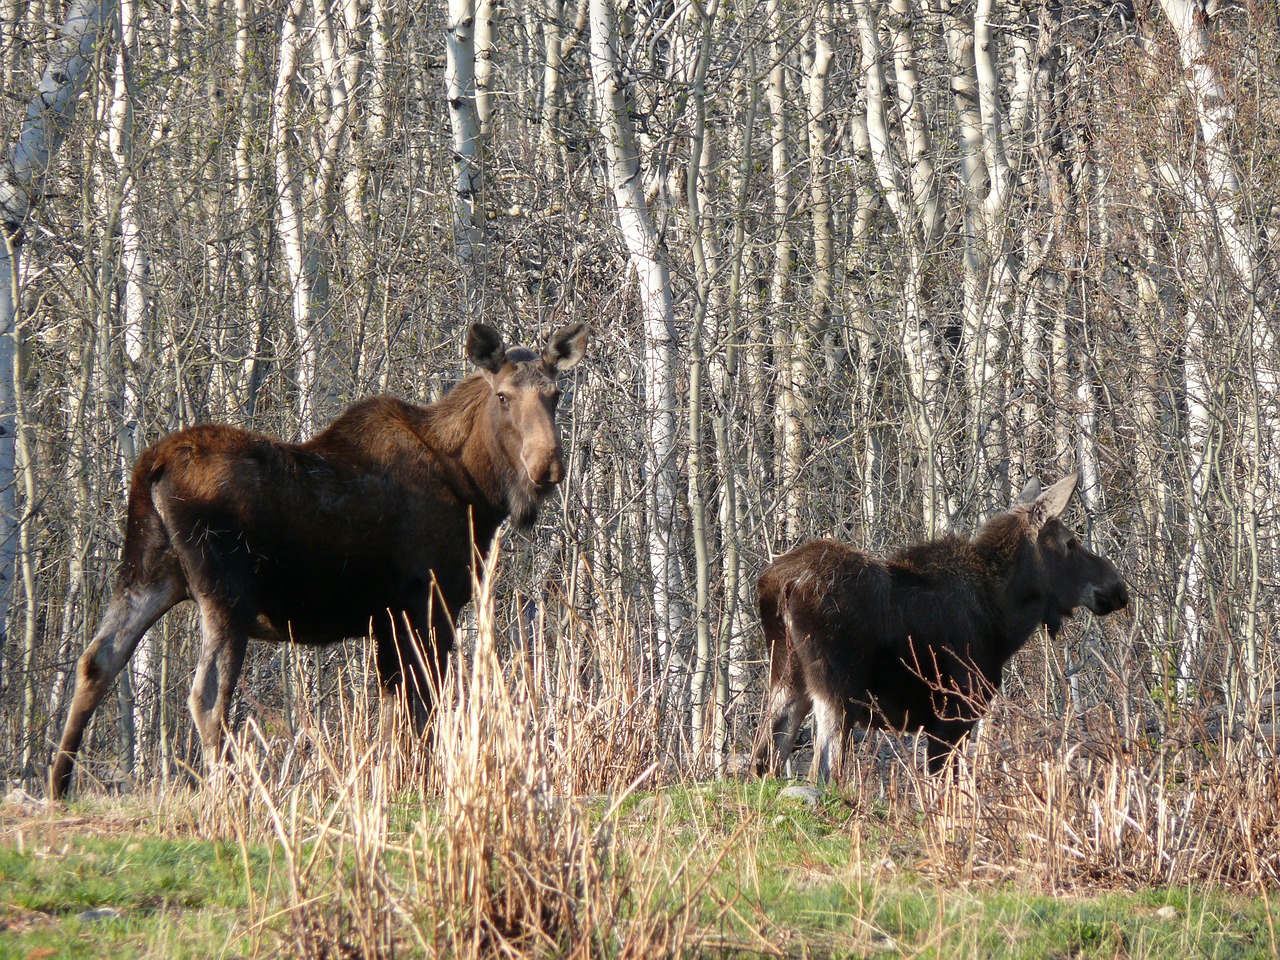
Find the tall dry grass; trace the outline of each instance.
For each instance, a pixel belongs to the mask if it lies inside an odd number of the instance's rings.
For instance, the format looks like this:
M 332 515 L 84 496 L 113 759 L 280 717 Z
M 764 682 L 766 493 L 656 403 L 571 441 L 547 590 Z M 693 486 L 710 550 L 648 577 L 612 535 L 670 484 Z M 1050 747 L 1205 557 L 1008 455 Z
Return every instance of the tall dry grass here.
M 1160 733 L 1125 726 L 1103 707 L 1084 719 L 1054 720 L 1003 699 L 975 742 L 942 777 L 928 777 L 908 746 L 889 761 L 875 737 L 848 759 L 846 778 L 840 789 L 854 810 L 851 822 L 888 816 L 919 843 L 921 868 L 945 882 L 1015 882 L 1046 892 L 1184 886 L 1228 887 L 1265 894 L 1280 885 L 1280 773 L 1274 727 L 1260 722 L 1230 732 L 1184 729 Z
M 251 719 L 235 741 L 230 761 L 188 809 L 203 833 L 238 839 L 247 872 L 265 854 L 271 876 L 258 882 L 247 935 L 252 954 L 327 957 L 643 957 L 688 955 L 715 944 L 770 954 L 769 904 L 749 900 L 762 871 L 746 861 L 768 847 L 776 810 L 755 810 L 730 842 L 715 828 L 714 798 L 684 823 L 672 820 L 657 803 L 641 828 L 614 815 L 631 790 L 655 786 L 654 768 L 664 762 L 655 696 L 612 623 L 626 619 L 617 609 L 591 624 L 565 614 L 557 657 L 501 653 L 491 571 L 480 583 L 466 647 L 439 696 L 433 739 L 380 735 L 375 680 L 362 663 L 320 717 L 300 704 L 296 737 L 269 736 Z M 876 904 L 907 876 L 945 884 L 1009 884 L 1041 892 L 1198 886 L 1238 887 L 1267 896 L 1280 882 L 1280 776 L 1272 718 L 1261 715 L 1231 731 L 1186 720 L 1181 730 L 1157 732 L 1136 712 L 1120 720 L 1103 707 L 1082 718 L 1051 718 L 1047 710 L 1001 697 L 973 745 L 942 778 L 927 776 L 909 741 L 877 735 L 849 751 L 844 779 L 822 812 L 848 835 L 851 874 L 865 894 L 858 903 Z M 675 854 L 691 829 L 704 833 L 694 855 Z M 723 867 L 735 892 L 716 891 L 712 875 Z M 884 870 L 886 833 L 897 865 Z
M 682 954 L 695 934 L 696 898 L 688 896 L 687 866 L 667 862 L 660 829 L 644 840 L 614 840 L 617 805 L 652 771 L 653 714 L 621 661 L 592 682 L 608 688 L 604 697 L 567 696 L 550 706 L 536 695 L 528 661 L 504 665 L 498 654 L 490 574 L 477 583 L 472 647 L 438 693 L 433 737 L 379 736 L 377 698 L 366 693 L 343 695 L 322 723 L 304 712 L 298 737 L 288 742 L 267 737 L 252 720 L 235 740 L 229 760 L 195 800 L 201 830 L 238 838 L 247 870 L 256 850 L 270 852 L 269 893 L 253 904 L 250 940 L 255 955 L 278 948 L 310 957 L 389 957 L 403 954 L 456 957 L 650 957 Z

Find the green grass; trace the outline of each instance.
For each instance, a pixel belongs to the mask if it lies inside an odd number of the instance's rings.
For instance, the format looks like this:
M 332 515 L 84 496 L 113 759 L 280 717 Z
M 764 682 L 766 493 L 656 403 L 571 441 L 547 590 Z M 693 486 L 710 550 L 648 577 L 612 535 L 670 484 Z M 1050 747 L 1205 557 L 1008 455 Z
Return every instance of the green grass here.
M 155 837 L 139 829 L 121 834 L 119 825 L 101 815 L 48 821 L 38 817 L 24 827 L 7 824 L 4 846 L 0 846 L 0 959 L 38 957 L 199 957 L 244 955 L 238 948 L 252 891 L 260 894 L 268 874 L 266 853 L 256 849 L 248 853 L 253 889 L 246 881 L 245 857 L 237 844 L 229 841 Z M 114 909 L 118 915 L 94 919 L 80 919 L 88 910 Z
M 627 845 L 657 838 L 662 860 L 669 868 L 688 861 L 687 879 L 699 891 L 701 952 L 707 956 L 1002 958 L 1228 958 L 1273 957 L 1280 911 L 1265 898 L 1217 889 L 1075 889 L 1068 895 L 1047 895 L 1028 878 L 964 885 L 939 874 L 909 816 L 891 816 L 828 792 L 816 809 L 780 796 L 778 783 L 725 783 L 682 787 L 628 798 L 619 810 L 612 842 Z M 161 837 L 140 798 L 130 816 L 128 799 L 108 813 L 77 805 L 60 815 L 8 816 L 0 809 L 0 960 L 51 957 L 220 957 L 288 955 L 286 924 L 251 932 L 252 918 L 268 916 L 282 903 L 278 857 L 267 847 L 252 847 L 247 858 L 235 840 L 203 838 L 169 826 Z M 114 918 L 82 922 L 80 913 L 105 906 L 119 912 Z M 399 809 L 392 813 L 392 838 L 413 825 Z M 404 940 L 404 956 L 416 956 L 411 939 Z M 599 816 L 606 804 L 599 801 L 590 807 Z

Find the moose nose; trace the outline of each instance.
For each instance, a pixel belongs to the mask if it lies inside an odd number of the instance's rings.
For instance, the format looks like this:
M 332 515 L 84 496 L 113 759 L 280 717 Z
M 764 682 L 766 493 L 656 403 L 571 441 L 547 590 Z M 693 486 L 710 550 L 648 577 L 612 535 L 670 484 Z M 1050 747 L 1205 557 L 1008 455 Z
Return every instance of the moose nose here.
M 531 484 L 537 488 L 545 488 L 559 484 L 563 478 L 564 470 L 562 462 L 558 454 L 554 453 L 549 456 L 537 457 L 523 457 L 524 465 Z
M 1090 607 L 1095 614 L 1104 615 L 1122 609 L 1128 605 L 1129 599 L 1127 587 L 1123 580 L 1119 580 L 1112 586 L 1105 588 L 1095 589 Z

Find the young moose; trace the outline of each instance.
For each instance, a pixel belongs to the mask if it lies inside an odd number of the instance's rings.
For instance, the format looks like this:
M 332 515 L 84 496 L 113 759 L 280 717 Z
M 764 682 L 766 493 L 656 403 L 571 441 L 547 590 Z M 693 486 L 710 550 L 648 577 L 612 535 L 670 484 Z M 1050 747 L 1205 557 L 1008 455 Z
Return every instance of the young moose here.
M 230 700 L 250 638 L 320 644 L 373 632 L 385 706 L 401 694 L 412 704 L 419 728 L 427 721 L 431 686 L 441 675 L 453 642 L 453 621 L 471 596 L 473 569 L 507 516 L 520 526 L 532 523 L 540 501 L 563 479 L 564 468 L 555 419 L 558 376 L 573 368 L 584 355 L 588 333 L 580 322 L 557 330 L 542 351 L 506 347 L 496 330 L 478 322 L 467 333 L 467 355 L 479 369 L 439 401 L 425 407 L 384 396 L 356 402 L 319 435 L 302 444 L 285 443 L 228 426 L 206 425 L 170 434 L 142 453 L 132 475 L 121 566 L 113 600 L 77 667 L 75 693 L 51 773 L 51 797 L 63 798 L 71 784 L 74 759 L 89 719 L 147 629 L 172 606 L 191 598 L 199 607 L 202 643 L 189 702 L 207 763 L 217 762 Z
M 1064 619 L 1080 604 L 1101 616 L 1127 606 L 1127 586 L 1112 563 L 1085 548 L 1059 518 L 1077 485 L 1073 474 L 1041 492 L 1040 481 L 1032 479 L 1010 509 L 987 520 L 970 539 L 947 537 L 903 549 L 882 560 L 833 540 L 813 540 L 780 557 L 765 569 L 758 581 L 759 610 L 770 651 L 771 679 L 767 714 L 757 739 L 752 762 L 758 774 L 776 773 L 791 755 L 803 719 L 813 709 L 817 778 L 838 775 L 842 750 L 854 724 L 926 732 L 929 769 L 936 773 L 982 715 L 991 694 L 1001 683 L 1003 667 L 1042 623 L 1055 638 Z

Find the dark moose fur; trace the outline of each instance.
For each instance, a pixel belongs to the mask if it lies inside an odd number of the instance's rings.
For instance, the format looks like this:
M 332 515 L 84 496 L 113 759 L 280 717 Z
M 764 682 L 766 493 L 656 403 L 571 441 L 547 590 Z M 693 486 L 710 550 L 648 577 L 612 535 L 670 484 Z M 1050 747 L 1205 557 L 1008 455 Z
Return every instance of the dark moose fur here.
M 1004 666 L 1042 623 L 1055 637 L 1064 619 L 1080 604 L 1101 616 L 1123 608 L 1129 600 L 1126 585 L 1113 564 L 1085 548 L 1059 518 L 1075 488 L 1078 475 L 1071 475 L 1041 493 L 1039 480 L 1032 480 L 1010 509 L 987 520 L 969 540 L 951 536 L 908 547 L 883 560 L 831 539 L 810 541 L 779 558 L 765 569 L 758 581 L 759 612 L 770 651 L 771 677 L 767 714 L 757 739 L 752 762 L 758 774 L 777 773 L 792 753 L 802 721 L 814 710 L 815 767 L 819 780 L 838 774 L 843 747 L 855 724 L 926 732 L 929 769 L 936 773 L 984 712 L 992 692 L 999 688 Z
M 438 402 L 424 407 L 386 396 L 356 402 L 315 438 L 300 444 L 286 443 L 229 426 L 205 425 L 169 434 L 143 452 L 133 470 L 121 564 L 113 600 L 77 667 L 76 690 L 50 776 L 51 797 L 66 795 L 86 724 L 147 629 L 170 608 L 188 598 L 199 604 L 202 643 L 189 702 L 208 763 L 219 759 L 227 709 L 250 638 L 318 644 L 366 634 L 372 626 L 384 707 L 405 696 L 421 729 L 427 720 L 431 684 L 439 680 L 453 642 L 452 622 L 471 595 L 473 568 L 508 515 L 520 526 L 532 522 L 540 500 L 563 478 L 564 470 L 556 424 L 557 376 L 579 363 L 586 346 L 586 326 L 572 323 L 553 334 L 543 351 L 505 347 L 495 329 L 477 322 L 468 330 L 467 355 L 479 369 Z

